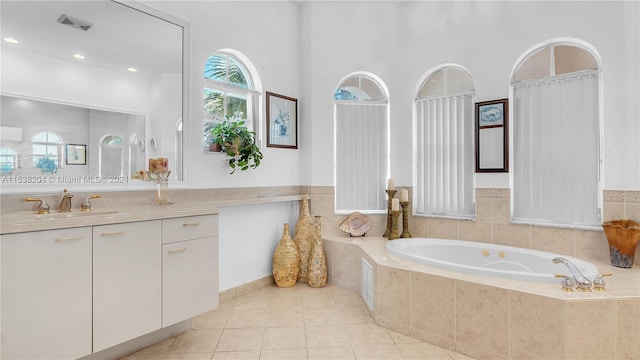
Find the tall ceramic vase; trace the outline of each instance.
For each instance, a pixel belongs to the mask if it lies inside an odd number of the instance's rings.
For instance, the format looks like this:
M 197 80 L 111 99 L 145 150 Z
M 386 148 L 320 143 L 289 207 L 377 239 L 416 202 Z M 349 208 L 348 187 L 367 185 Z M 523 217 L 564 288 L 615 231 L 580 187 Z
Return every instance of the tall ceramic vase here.
M 273 259 L 273 264 L 272 271 L 275 282 L 278 287 L 290 287 L 295 286 L 299 270 L 299 258 L 297 248 L 289 233 L 289 224 L 285 223 L 282 237 L 274 252 Z
M 321 216 L 315 216 L 313 242 L 309 264 L 308 281 L 309 286 L 316 288 L 322 287 L 326 285 L 327 277 L 327 272 L 326 259 L 322 247 L 321 224 Z
M 309 197 L 307 194 L 303 194 L 300 209 L 300 214 L 295 227 L 293 240 L 298 249 L 300 258 L 300 270 L 298 276 L 298 281 L 303 282 L 308 282 L 308 269 L 313 237 L 313 221 L 310 214 L 309 205 Z

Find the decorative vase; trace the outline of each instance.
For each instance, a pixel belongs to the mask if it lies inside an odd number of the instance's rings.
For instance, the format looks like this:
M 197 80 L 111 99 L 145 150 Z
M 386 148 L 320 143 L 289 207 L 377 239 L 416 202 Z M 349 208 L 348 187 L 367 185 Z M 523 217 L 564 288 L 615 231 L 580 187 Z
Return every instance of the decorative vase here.
M 298 281 L 303 282 L 308 282 L 308 273 L 309 261 L 313 236 L 313 227 L 314 229 L 313 221 L 310 214 L 309 207 L 309 197 L 307 194 L 303 194 L 300 209 L 300 214 L 295 227 L 293 240 L 298 249 L 300 258 L 300 270 L 298 276 Z
M 602 224 L 606 236 L 609 243 L 610 255 L 611 264 L 616 267 L 625 268 L 629 268 L 633 267 L 636 248 L 640 239 L 640 223 L 630 220 L 614 220 Z
M 323 251 L 321 229 L 321 216 L 315 216 L 314 229 L 313 244 L 308 269 L 308 285 L 314 288 L 324 287 L 326 285 L 327 277 L 326 259 Z
M 298 252 L 295 244 L 289 234 L 289 224 L 285 223 L 282 237 L 274 252 L 272 270 L 274 279 L 277 286 L 285 288 L 295 286 L 299 270 L 299 263 Z

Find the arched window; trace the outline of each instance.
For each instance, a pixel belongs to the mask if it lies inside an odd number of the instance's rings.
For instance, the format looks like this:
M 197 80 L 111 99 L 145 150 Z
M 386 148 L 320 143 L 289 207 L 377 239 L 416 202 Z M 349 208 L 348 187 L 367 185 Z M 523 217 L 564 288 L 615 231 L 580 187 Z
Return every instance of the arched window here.
M 17 153 L 14 149 L 2 148 L 0 151 L 0 174 L 3 175 L 10 174 L 16 170 L 17 157 Z
M 600 145 L 600 98 L 599 61 L 595 51 L 590 45 L 571 39 L 559 39 L 535 46 L 521 56 L 512 73 L 512 117 L 511 140 L 513 153 L 510 157 L 512 173 L 512 221 L 517 222 L 559 225 L 599 227 L 601 188 L 599 174 L 601 154 Z
M 360 211 L 367 212 L 384 212 L 386 208 L 385 186 L 389 175 L 389 125 L 388 92 L 383 82 L 373 74 L 363 73 L 355 73 L 349 75 L 340 82 L 334 94 L 334 124 L 335 134 L 334 138 L 335 190 L 336 212 L 345 212 Z
M 414 208 L 415 214 L 470 218 L 474 216 L 474 120 L 473 116 L 474 90 L 473 79 L 466 69 L 458 65 L 446 64 L 429 71 L 424 75 L 418 89 L 414 103 L 414 157 L 414 194 Z
M 232 50 L 220 50 L 208 58 L 204 68 L 204 87 L 203 98 L 204 104 L 203 108 L 204 114 L 204 143 L 205 151 L 208 151 L 208 145 L 211 140 L 210 129 L 215 122 L 225 118 L 238 121 L 244 121 L 249 130 L 256 132 L 256 137 L 260 140 L 260 91 L 259 80 L 252 64 L 242 54 Z
M 52 173 L 56 172 L 62 165 L 61 158 L 62 160 L 62 148 L 64 143 L 61 137 L 53 132 L 45 131 L 36 134 L 32 139 L 33 159 L 33 165 L 41 169 L 43 172 Z
M 101 177 L 116 176 L 122 176 L 124 167 L 123 161 L 124 157 L 124 151 L 122 138 L 116 135 L 108 134 L 103 137 L 100 142 L 99 157 L 99 174 Z

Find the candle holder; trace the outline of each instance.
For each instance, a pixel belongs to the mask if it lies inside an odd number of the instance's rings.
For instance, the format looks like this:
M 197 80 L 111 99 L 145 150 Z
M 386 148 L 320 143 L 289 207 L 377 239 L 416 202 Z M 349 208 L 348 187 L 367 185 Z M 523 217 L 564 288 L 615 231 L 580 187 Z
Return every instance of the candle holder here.
M 153 204 L 160 205 L 167 205 L 174 204 L 168 200 L 168 178 L 171 172 L 170 170 L 165 170 L 163 171 L 148 171 L 147 173 L 148 177 L 156 183 L 155 199 Z
M 409 221 L 408 217 L 409 217 L 408 211 L 409 201 L 403 202 L 401 200 L 400 204 L 402 209 L 403 217 L 403 229 L 400 238 L 411 238 L 412 236 L 410 232 L 409 231 Z
M 392 219 L 391 231 L 389 236 L 388 239 L 390 240 L 394 240 L 400 238 L 399 234 L 398 233 L 398 220 L 400 213 L 400 211 L 391 211 Z
M 392 230 L 392 213 L 391 215 L 392 209 L 392 200 L 396 194 L 397 190 L 393 189 L 395 190 L 385 190 L 388 196 L 387 220 L 387 225 L 385 233 L 384 232 L 383 237 L 388 238 L 389 238 L 390 235 Z

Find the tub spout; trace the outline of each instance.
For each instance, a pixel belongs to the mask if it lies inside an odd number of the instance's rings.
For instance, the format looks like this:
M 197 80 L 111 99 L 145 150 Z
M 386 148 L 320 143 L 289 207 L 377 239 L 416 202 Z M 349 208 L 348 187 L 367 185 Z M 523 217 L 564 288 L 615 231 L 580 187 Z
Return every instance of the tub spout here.
M 552 260 L 556 264 L 560 263 L 564 264 L 570 271 L 575 281 L 577 289 L 583 291 L 591 291 L 592 283 L 587 277 L 583 275 L 575 265 L 567 259 L 561 257 L 557 257 Z

